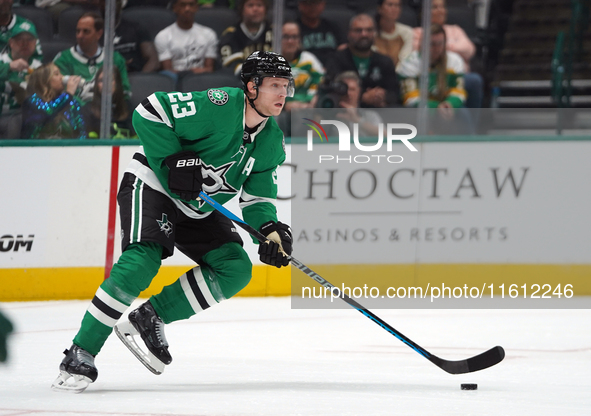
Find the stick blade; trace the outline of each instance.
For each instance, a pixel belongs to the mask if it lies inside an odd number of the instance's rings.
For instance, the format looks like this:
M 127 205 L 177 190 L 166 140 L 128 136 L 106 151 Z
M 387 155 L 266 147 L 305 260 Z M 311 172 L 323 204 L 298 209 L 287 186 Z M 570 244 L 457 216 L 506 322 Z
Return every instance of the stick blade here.
M 475 372 L 494 366 L 503 360 L 505 356 L 505 350 L 500 346 L 496 346 L 476 356 L 463 360 L 456 361 L 444 360 L 432 355 L 429 359 L 435 364 L 450 374 L 462 374 Z

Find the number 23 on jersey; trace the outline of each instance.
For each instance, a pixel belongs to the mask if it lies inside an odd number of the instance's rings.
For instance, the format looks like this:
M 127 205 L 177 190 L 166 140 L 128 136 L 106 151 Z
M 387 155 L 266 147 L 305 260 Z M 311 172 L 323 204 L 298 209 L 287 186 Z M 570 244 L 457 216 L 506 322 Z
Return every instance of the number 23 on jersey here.
M 171 104 L 171 109 L 175 118 L 182 118 L 196 114 L 196 109 L 195 104 L 192 100 L 192 93 L 171 92 L 167 94 Z M 181 102 L 177 104 L 177 100 Z

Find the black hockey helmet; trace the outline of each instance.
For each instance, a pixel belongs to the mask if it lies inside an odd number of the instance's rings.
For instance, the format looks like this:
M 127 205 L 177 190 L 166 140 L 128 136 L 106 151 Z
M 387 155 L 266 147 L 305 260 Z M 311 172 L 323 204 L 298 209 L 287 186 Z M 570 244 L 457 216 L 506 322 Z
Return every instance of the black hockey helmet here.
M 281 55 L 274 52 L 266 51 L 255 51 L 245 60 L 242 66 L 240 77 L 246 92 L 246 86 L 248 82 L 252 80 L 257 88 L 260 86 L 264 77 L 269 77 L 284 78 L 289 80 L 287 95 L 292 98 L 295 88 L 291 68 L 286 59 Z

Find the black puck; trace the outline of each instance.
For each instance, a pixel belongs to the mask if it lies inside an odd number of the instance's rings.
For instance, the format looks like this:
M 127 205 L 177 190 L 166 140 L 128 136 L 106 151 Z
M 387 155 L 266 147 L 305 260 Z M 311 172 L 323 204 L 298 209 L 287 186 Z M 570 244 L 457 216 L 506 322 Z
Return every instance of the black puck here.
M 461 384 L 461 390 L 477 390 L 477 384 L 473 383 L 465 383 Z

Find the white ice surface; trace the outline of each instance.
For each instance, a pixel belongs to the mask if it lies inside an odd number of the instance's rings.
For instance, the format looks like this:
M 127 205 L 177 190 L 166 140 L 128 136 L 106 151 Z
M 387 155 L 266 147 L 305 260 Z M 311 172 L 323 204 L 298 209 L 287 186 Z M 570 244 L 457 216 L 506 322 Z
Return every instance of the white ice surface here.
M 429 351 L 445 359 L 460 359 L 477 354 L 496 345 L 503 345 L 507 354 L 506 359 L 495 367 L 474 374 L 452 376 L 438 368 L 353 309 L 331 310 L 291 310 L 289 298 L 234 298 L 188 320 L 167 325 L 167 335 L 174 360 L 159 377 L 149 373 L 112 334 L 97 358 L 99 379 L 80 395 L 52 392 L 50 386 L 57 375 L 62 351 L 70 345 L 88 303 L 84 301 L 5 303 L 0 306 L 18 328 L 10 343 L 11 359 L 7 365 L 0 365 L 0 416 L 145 415 L 336 415 L 340 416 L 355 415 L 591 415 L 591 310 L 375 310 L 376 314 Z M 478 391 L 460 391 L 460 383 L 478 383 Z

